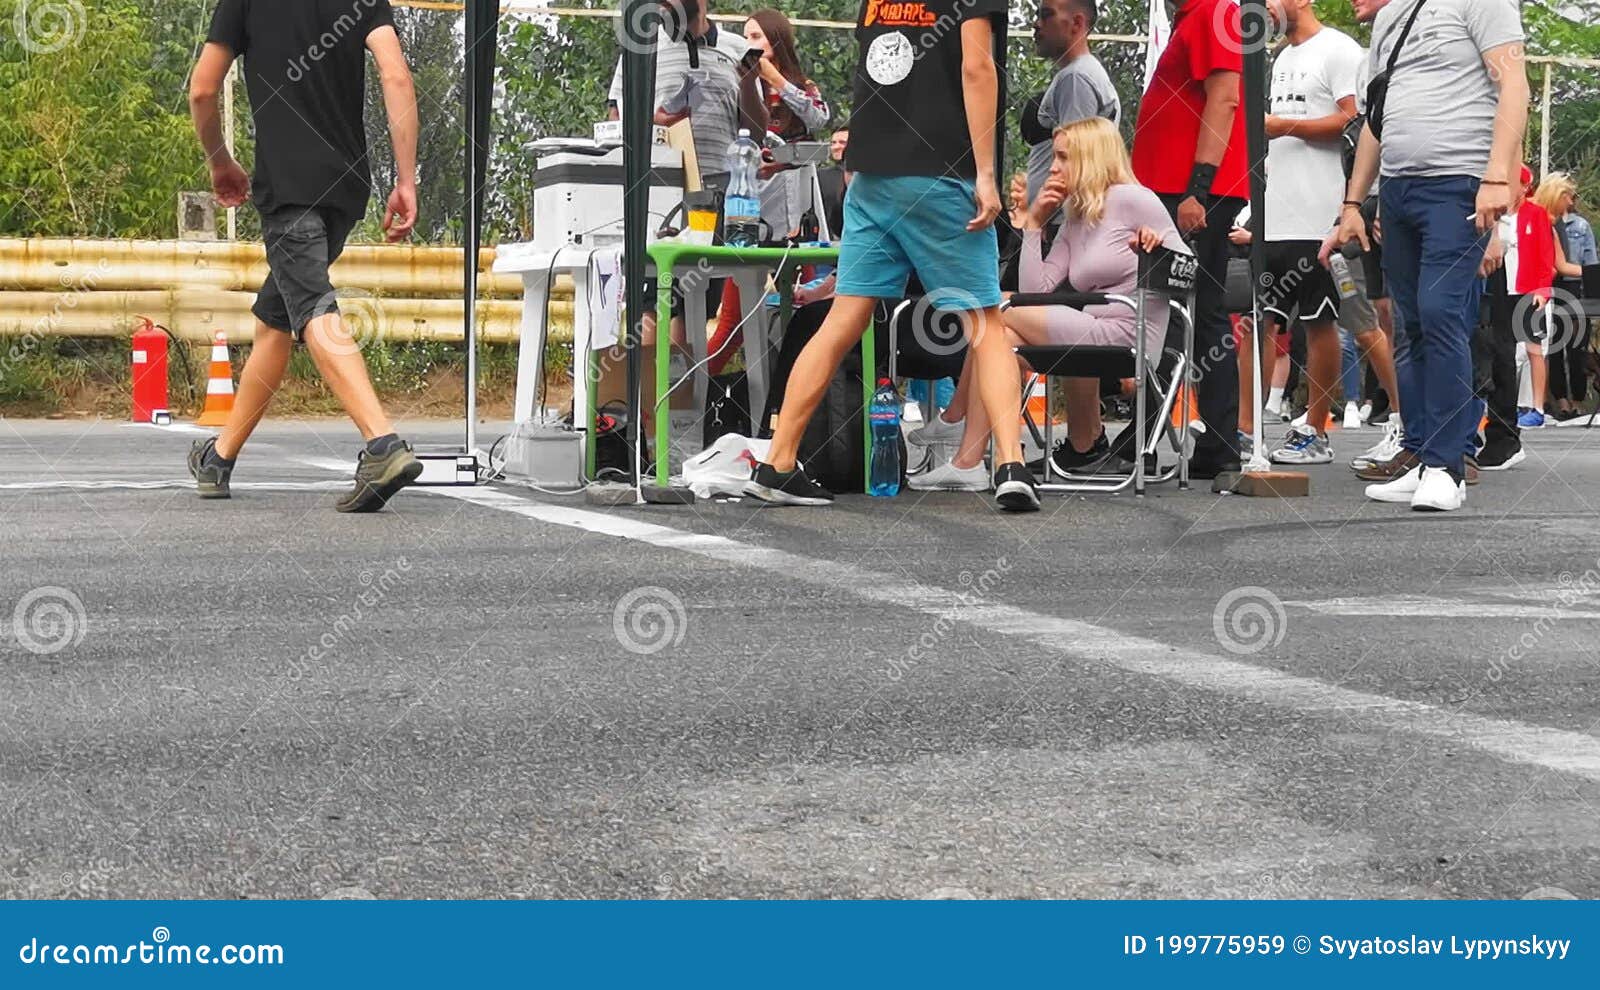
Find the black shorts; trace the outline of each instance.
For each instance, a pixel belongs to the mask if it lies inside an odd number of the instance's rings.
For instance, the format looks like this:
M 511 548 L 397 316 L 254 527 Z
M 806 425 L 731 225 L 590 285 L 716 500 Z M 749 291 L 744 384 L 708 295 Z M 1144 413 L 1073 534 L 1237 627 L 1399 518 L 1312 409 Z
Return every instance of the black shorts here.
M 1383 270 L 1381 242 L 1371 240 L 1371 250 L 1361 255 L 1361 263 L 1364 268 L 1366 283 L 1366 296 L 1370 300 L 1388 299 Z
M 357 222 L 339 211 L 326 208 L 292 206 L 280 208 L 263 215 L 262 222 L 269 272 L 251 311 L 266 326 L 289 333 L 299 341 L 311 319 L 338 312 L 337 299 L 329 278 L 330 265 L 342 254 L 346 240 Z
M 1331 274 L 1318 260 L 1321 243 L 1311 240 L 1267 242 L 1265 251 L 1266 271 L 1260 288 L 1262 309 L 1286 324 L 1298 309 L 1299 320 L 1306 322 L 1331 321 L 1336 319 L 1340 310 L 1340 298 Z

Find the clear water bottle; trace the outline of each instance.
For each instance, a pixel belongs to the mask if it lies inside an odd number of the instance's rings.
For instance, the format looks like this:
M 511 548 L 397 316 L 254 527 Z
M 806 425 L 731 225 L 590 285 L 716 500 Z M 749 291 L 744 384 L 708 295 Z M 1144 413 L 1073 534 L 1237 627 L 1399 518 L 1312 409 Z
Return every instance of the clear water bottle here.
M 901 439 L 901 399 L 891 379 L 881 378 L 878 383 L 869 411 L 872 441 L 868 493 L 873 496 L 892 497 L 897 495 L 900 487 L 901 471 L 900 443 Z
M 726 246 L 751 247 L 759 245 L 761 213 L 758 172 L 761 162 L 760 146 L 751 138 L 749 129 L 739 129 L 737 137 L 729 148 L 730 179 L 724 202 L 724 242 Z

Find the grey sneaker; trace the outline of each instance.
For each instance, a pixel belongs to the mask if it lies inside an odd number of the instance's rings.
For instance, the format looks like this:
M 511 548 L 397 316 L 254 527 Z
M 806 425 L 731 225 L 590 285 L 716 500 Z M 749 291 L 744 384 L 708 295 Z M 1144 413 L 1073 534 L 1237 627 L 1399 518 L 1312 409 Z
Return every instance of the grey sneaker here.
M 194 441 L 188 456 L 188 469 L 196 481 L 196 491 L 201 499 L 227 499 L 231 497 L 230 485 L 231 467 L 218 463 L 208 463 L 208 456 L 215 447 L 215 436 L 201 440 Z
M 1328 438 L 1308 425 L 1299 425 L 1291 428 L 1282 444 L 1270 453 L 1270 461 L 1275 464 L 1302 465 L 1331 463 L 1334 458 Z
M 336 505 L 337 511 L 349 513 L 367 513 L 380 511 L 394 495 L 417 479 L 423 471 L 423 465 L 417 460 L 408 444 L 398 443 L 385 455 L 373 456 L 363 449 L 359 456 L 353 490 L 339 499 Z

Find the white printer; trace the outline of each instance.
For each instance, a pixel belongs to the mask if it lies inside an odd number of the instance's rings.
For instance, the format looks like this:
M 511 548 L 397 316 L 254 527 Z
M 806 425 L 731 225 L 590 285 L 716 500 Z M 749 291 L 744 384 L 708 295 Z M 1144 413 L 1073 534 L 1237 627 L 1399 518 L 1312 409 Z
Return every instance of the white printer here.
M 554 250 L 569 244 L 589 247 L 619 245 L 623 242 L 623 150 L 583 139 L 545 138 L 526 146 L 537 156 L 534 175 L 533 246 L 543 250 Z M 683 200 L 682 152 L 659 144 L 651 145 L 651 157 L 648 234 L 650 238 Z

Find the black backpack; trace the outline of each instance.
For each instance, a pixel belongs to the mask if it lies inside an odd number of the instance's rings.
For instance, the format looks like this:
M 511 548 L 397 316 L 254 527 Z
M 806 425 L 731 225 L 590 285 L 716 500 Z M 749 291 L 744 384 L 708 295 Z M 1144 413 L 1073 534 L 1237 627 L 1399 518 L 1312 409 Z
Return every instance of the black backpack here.
M 863 438 L 863 383 L 861 353 L 859 344 L 846 355 L 802 437 L 798 458 L 812 479 L 835 494 L 858 493 L 864 490 L 865 472 Z M 784 333 L 766 405 L 759 427 L 761 437 L 770 437 L 795 362 L 803 348 L 821 326 L 831 306 L 831 301 L 823 301 L 796 308 Z
M 751 436 L 752 422 L 747 375 L 745 371 L 713 376 L 710 381 L 703 424 L 703 443 L 707 448 L 723 435 L 732 433 L 747 437 Z

